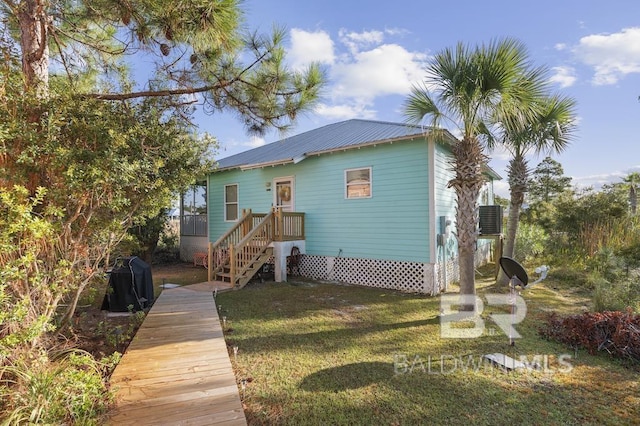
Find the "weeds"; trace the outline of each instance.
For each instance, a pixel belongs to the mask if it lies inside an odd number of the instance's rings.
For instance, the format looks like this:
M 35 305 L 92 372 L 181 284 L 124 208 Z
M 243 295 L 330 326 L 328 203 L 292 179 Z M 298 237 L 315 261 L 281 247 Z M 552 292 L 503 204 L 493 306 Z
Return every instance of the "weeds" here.
M 55 424 L 68 423 L 88 425 L 99 424 L 101 418 L 106 412 L 112 400 L 105 381 L 106 373 L 119 361 L 119 354 L 105 359 L 100 362 L 94 360 L 90 354 L 76 350 L 48 354 L 43 352 L 36 355 L 26 354 L 16 358 L 14 362 L 0 369 L 0 394 L 2 398 L 0 409 L 3 425 L 18 424 Z

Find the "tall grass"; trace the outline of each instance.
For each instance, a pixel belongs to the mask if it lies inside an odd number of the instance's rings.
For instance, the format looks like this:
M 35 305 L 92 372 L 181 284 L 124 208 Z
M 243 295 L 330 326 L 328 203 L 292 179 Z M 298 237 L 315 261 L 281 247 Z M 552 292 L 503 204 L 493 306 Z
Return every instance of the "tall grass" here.
M 617 218 L 614 220 L 601 220 L 594 223 L 582 224 L 578 237 L 579 246 L 583 248 L 585 252 L 588 256 L 593 256 L 602 249 L 607 248 L 616 251 L 623 248 L 640 244 L 640 217 L 633 217 Z
M 25 354 L 14 358 L 12 364 L 3 366 L 0 370 L 0 421 L 2 425 L 27 424 L 72 424 L 93 425 L 101 423 L 101 418 L 106 412 L 111 402 L 111 395 L 103 378 L 105 370 L 111 368 L 117 362 L 118 356 L 97 363 L 90 354 L 77 350 L 53 353 Z

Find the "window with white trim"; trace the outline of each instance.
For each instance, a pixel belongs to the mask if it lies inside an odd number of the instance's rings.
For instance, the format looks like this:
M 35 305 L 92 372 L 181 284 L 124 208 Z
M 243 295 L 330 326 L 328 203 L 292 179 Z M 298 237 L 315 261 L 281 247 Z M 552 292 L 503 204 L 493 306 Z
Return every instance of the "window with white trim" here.
M 238 213 L 239 206 L 238 201 L 238 184 L 232 184 L 224 186 L 224 199 L 225 221 L 237 221 L 239 216 Z
M 372 195 L 372 171 L 370 166 L 366 168 L 362 168 L 345 170 L 345 196 L 347 199 L 364 198 L 370 198 Z

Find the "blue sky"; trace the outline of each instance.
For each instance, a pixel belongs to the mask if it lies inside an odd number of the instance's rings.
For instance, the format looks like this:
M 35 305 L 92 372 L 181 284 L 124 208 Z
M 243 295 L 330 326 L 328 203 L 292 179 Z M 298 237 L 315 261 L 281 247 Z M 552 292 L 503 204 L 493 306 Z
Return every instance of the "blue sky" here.
M 288 134 L 269 133 L 263 138 L 250 137 L 230 114 L 198 115 L 197 122 L 201 131 L 217 137 L 221 145 L 220 158 L 334 122 L 355 118 L 403 122 L 401 108 L 412 84 L 424 78 L 424 65 L 432 55 L 461 41 L 470 44 L 483 43 L 499 37 L 515 37 L 525 44 L 534 63 L 548 67 L 554 89 L 577 100 L 578 128 L 571 146 L 563 153 L 554 157 L 578 186 L 600 185 L 604 182 L 616 182 L 629 173 L 640 169 L 640 1 L 545 0 L 529 1 L 511 0 L 457 1 L 439 2 L 424 0 L 369 1 L 331 0 L 312 2 L 297 0 L 245 0 L 246 27 L 268 33 L 274 24 L 287 28 L 288 59 L 291 67 L 299 67 L 312 61 L 321 62 L 330 81 L 316 110 L 302 118 Z M 495 187 L 501 196 L 508 196 L 505 167 L 508 159 L 503 151 L 492 152 L 490 165 L 505 179 Z M 534 168 L 544 157 L 532 157 L 529 164 Z

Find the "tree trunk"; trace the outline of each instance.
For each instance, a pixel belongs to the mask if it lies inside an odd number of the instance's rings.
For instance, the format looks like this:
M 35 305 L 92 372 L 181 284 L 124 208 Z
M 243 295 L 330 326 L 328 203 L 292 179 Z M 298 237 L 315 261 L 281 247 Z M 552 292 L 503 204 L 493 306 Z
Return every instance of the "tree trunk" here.
M 507 229 L 502 256 L 507 257 L 514 258 L 515 252 L 516 237 L 519 223 L 519 217 L 522 204 L 523 194 L 519 194 L 520 201 L 515 200 L 514 194 L 511 197 L 511 201 L 509 207 L 509 213 L 507 223 Z M 510 279 L 500 267 L 497 282 L 500 285 L 507 285 Z
M 449 182 L 449 186 L 455 189 L 457 197 L 456 226 L 457 233 L 460 275 L 460 295 L 475 295 L 475 255 L 478 233 L 477 229 L 478 223 L 478 200 L 480 192 L 485 180 L 482 171 L 483 166 L 487 160 L 478 141 L 472 138 L 465 138 L 453 147 L 455 178 Z M 462 306 L 463 310 L 472 310 L 474 306 Z
M 25 88 L 28 90 L 34 90 L 35 95 L 39 98 L 45 98 L 48 94 L 49 55 L 48 42 L 48 28 L 49 18 L 42 0 L 23 0 L 20 5 L 17 17 L 21 33 L 20 41 L 22 56 L 22 66 L 25 82 Z
M 514 258 L 517 231 L 519 223 L 519 217 L 521 208 L 524 202 L 524 197 L 527 190 L 528 170 L 527 163 L 521 155 L 516 155 L 510 162 L 508 166 L 508 171 L 510 190 L 510 198 L 509 213 L 507 223 L 507 229 L 503 252 L 504 257 Z M 497 282 L 500 285 L 507 285 L 510 279 L 500 267 Z

